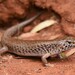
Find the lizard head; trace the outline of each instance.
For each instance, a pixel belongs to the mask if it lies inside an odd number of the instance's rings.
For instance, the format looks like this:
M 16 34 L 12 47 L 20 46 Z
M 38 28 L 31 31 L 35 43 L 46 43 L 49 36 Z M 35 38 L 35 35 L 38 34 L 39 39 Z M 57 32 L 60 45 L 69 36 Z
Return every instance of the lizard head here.
M 75 47 L 75 38 L 71 37 L 67 37 L 69 38 L 61 39 L 63 40 L 59 41 L 60 46 L 62 47 L 63 51 L 71 49 Z
M 75 37 L 69 37 L 65 39 L 65 43 L 66 42 L 69 44 L 75 45 Z

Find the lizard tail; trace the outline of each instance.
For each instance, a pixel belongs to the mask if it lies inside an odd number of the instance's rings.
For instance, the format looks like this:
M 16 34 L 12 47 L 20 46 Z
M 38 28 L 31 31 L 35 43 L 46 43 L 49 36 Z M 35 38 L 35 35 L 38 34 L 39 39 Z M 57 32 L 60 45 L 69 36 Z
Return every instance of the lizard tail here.
M 19 30 L 20 32 L 22 28 L 30 23 L 34 20 L 41 14 L 42 14 L 43 11 L 40 12 L 31 18 L 23 22 L 11 27 L 12 28 L 7 29 L 3 35 L 1 40 L 3 41 L 8 39 L 15 35 Z

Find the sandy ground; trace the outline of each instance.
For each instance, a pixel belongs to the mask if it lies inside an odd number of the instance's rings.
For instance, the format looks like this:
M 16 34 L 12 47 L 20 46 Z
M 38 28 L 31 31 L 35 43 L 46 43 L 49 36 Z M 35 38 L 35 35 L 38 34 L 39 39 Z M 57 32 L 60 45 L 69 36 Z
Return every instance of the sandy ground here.
M 5 60 L 1 63 L 0 64 L 0 75 L 75 75 L 75 61 L 74 57 L 75 59 L 75 54 L 73 55 L 69 58 L 63 60 L 57 59 L 59 58 L 48 59 L 48 62 L 55 65 L 53 66 L 55 67 L 47 67 L 43 66 L 42 62 L 41 62 L 40 58 L 33 58 L 35 57 L 30 58 L 18 59 L 13 58 L 10 54 L 10 56 L 8 55 L 9 56 L 4 56 Z

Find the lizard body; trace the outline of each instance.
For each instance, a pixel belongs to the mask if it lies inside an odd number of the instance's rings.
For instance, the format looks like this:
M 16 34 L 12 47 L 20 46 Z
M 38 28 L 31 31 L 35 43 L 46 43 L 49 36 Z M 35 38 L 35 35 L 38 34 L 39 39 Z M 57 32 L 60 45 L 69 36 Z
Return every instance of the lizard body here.
M 1 48 L 0 50 L 1 54 L 4 50 L 4 52 L 8 51 L 9 52 L 14 53 L 21 56 L 36 56 L 41 57 L 44 64 L 47 65 L 48 64 L 46 58 L 48 58 L 48 57 L 53 55 L 57 55 L 63 52 L 64 51 L 71 49 L 75 47 L 75 43 L 74 39 L 70 38 L 69 39 L 65 38 L 67 39 L 57 40 L 52 41 L 48 40 L 26 40 L 16 39 L 13 37 L 18 31 L 19 30 L 20 31 L 25 26 L 31 22 L 40 15 L 38 13 L 37 15 L 24 22 L 21 23 L 6 30 L 2 37 L 1 42 L 3 46 L 2 50 Z

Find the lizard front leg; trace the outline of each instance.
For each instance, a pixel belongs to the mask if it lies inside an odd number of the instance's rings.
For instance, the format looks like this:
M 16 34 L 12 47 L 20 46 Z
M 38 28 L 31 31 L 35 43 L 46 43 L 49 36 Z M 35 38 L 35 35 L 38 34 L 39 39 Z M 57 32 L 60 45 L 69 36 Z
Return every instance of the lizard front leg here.
M 45 66 L 49 67 L 49 66 L 53 67 L 55 65 L 51 64 L 50 65 L 47 61 L 47 58 L 50 57 L 50 53 L 47 53 L 41 57 L 42 61 L 43 62 Z

